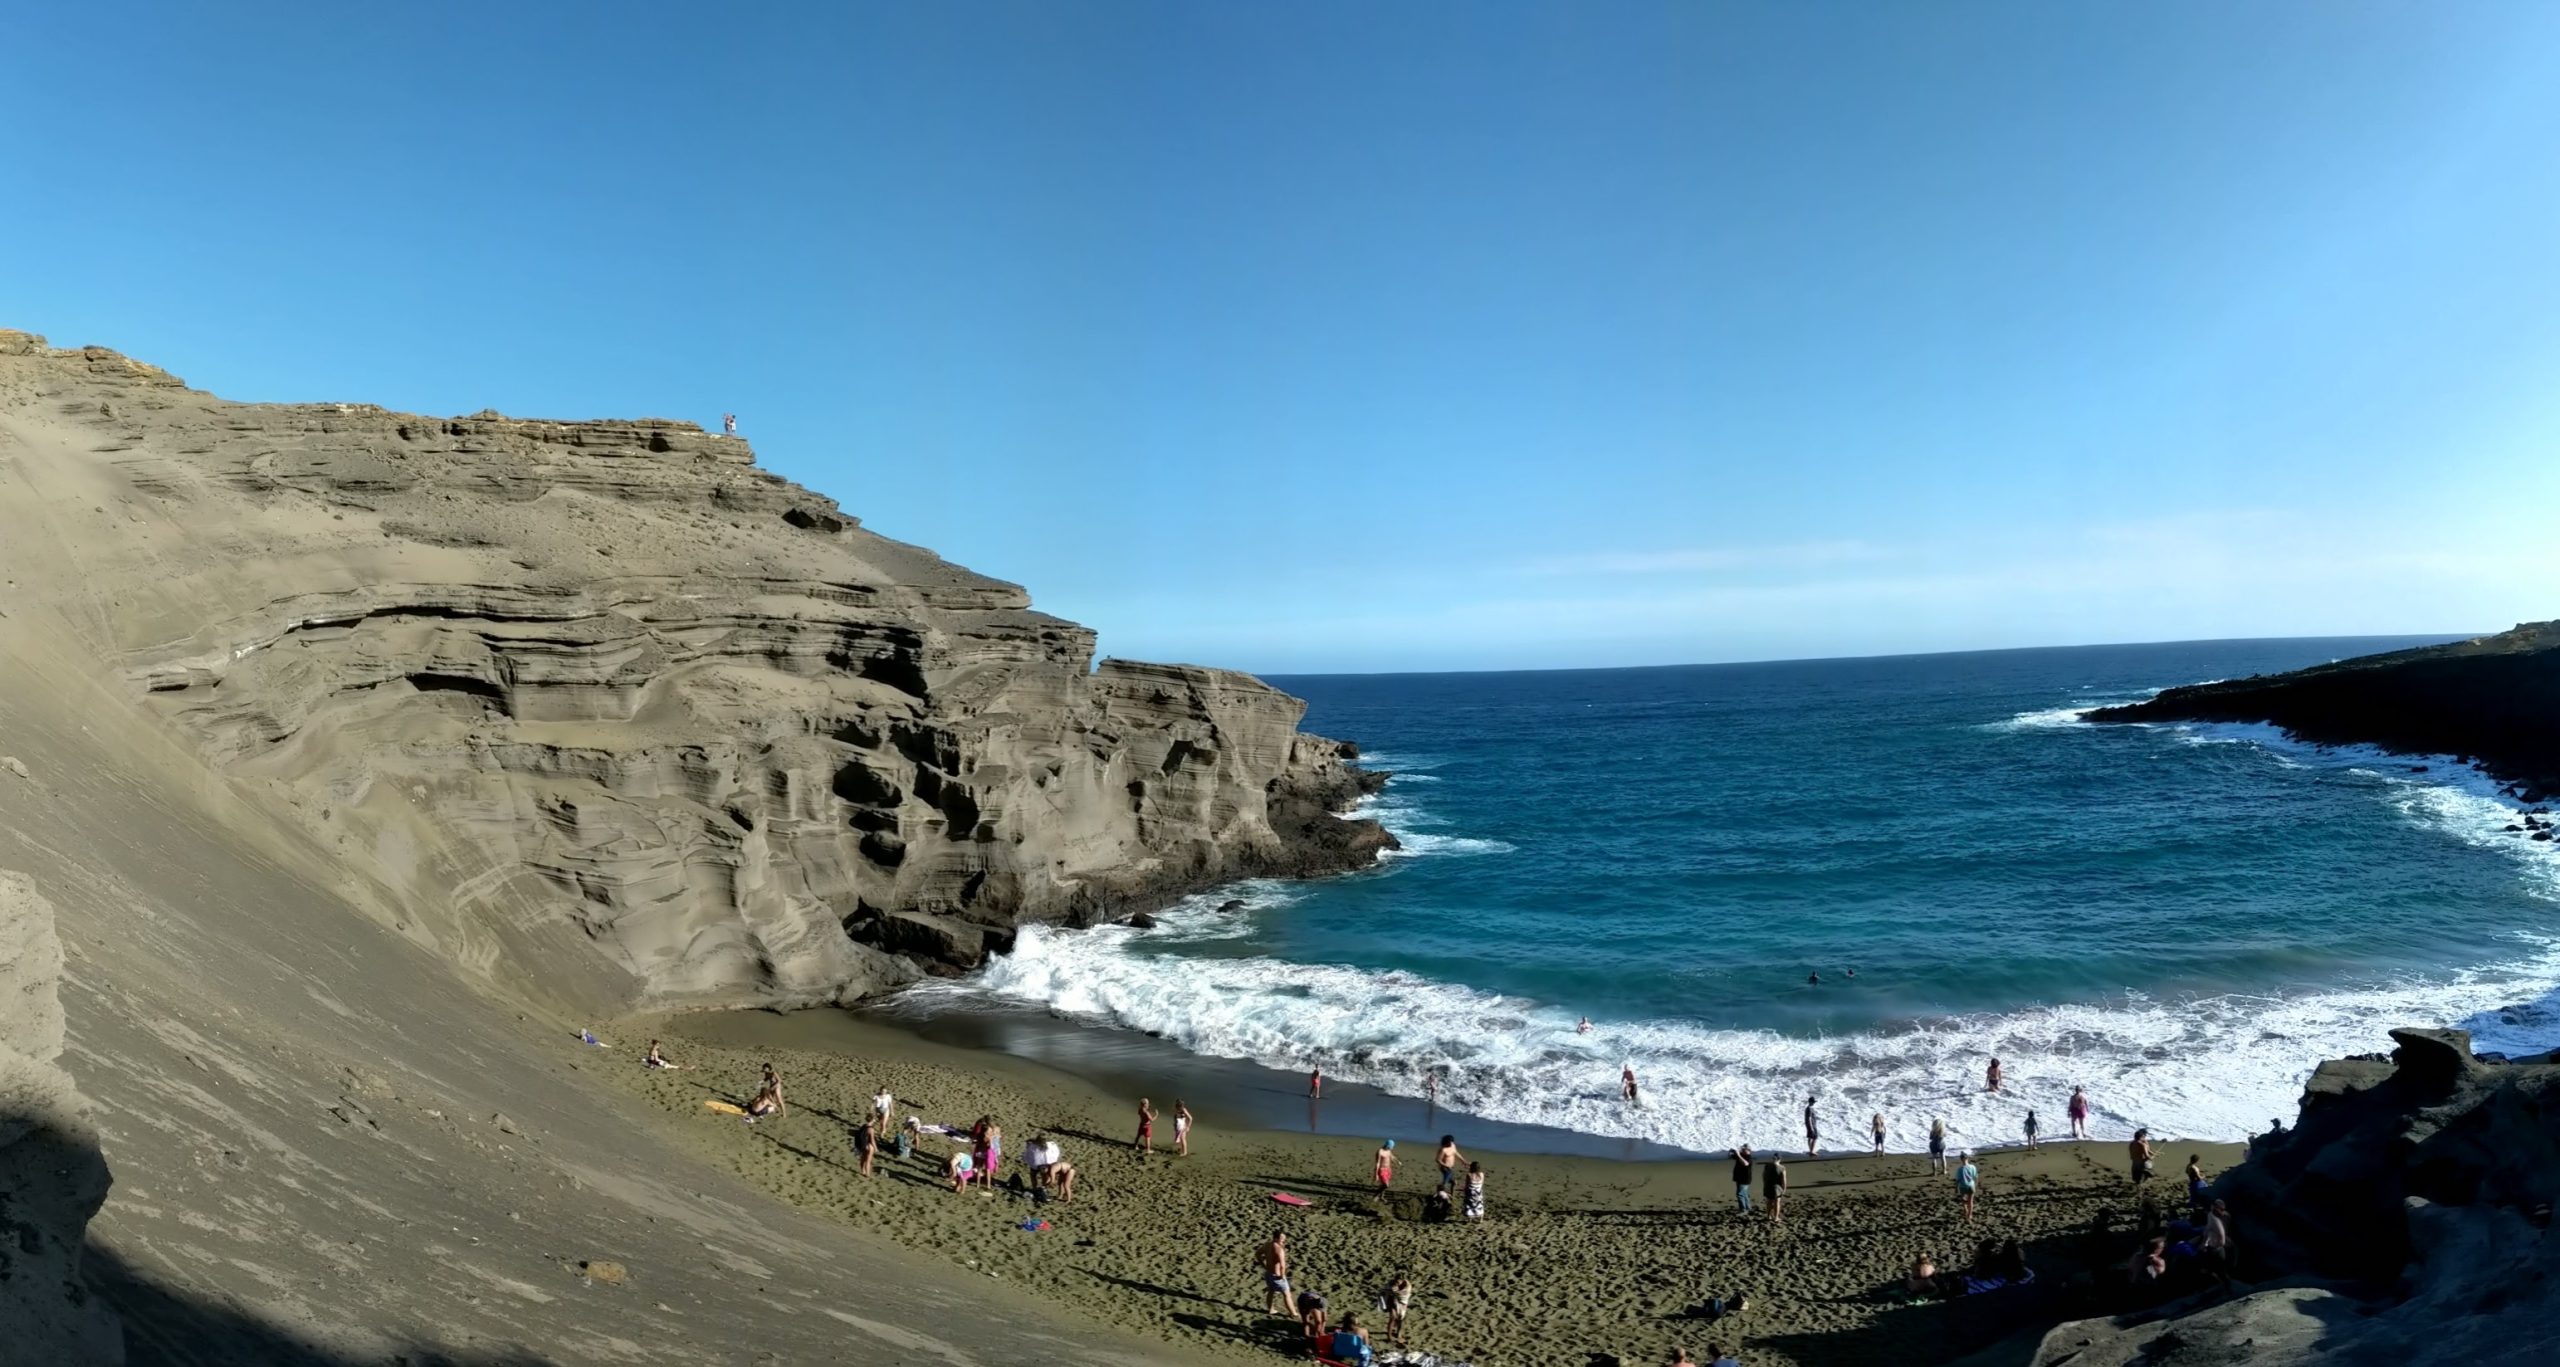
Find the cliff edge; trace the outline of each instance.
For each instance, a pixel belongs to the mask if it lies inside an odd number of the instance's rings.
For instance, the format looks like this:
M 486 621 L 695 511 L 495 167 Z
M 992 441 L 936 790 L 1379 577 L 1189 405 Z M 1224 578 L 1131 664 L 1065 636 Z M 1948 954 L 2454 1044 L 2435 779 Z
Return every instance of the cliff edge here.
M 2283 674 L 2170 688 L 2145 701 L 2090 712 L 2089 722 L 2207 721 L 2272 723 L 2306 740 L 2324 744 L 2368 744 L 2403 753 L 2457 755 L 2512 783 L 2529 803 L 2560 796 L 2560 620 L 2522 624 L 2508 631 L 2464 641 L 2344 660 Z
M 576 1010 L 826 1004 L 978 963 L 1028 921 L 1093 923 L 1237 876 L 1328 874 L 1367 866 L 1392 838 L 1339 814 L 1375 785 L 1349 746 L 1298 732 L 1304 704 L 1238 672 L 1094 659 L 1093 632 L 1033 610 L 1025 591 L 870 532 L 830 500 L 757 468 L 746 443 L 679 422 L 427 418 L 364 405 L 227 403 L 120 354 L 0 331 L 0 612 L 48 614 L 81 641 L 138 707 L 188 739 L 228 799 L 255 804 L 345 855 L 348 900 L 464 969 Z

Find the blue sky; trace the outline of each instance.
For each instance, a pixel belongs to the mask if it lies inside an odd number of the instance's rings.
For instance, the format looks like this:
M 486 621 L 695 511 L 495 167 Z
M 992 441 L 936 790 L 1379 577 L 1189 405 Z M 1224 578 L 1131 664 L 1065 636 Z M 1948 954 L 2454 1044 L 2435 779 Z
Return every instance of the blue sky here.
M 2544 4 L 1360 4 L 38 5 L 13 16 L 0 59 L 0 323 L 132 351 L 225 396 L 559 416 L 739 414 L 767 465 L 834 495 L 874 528 L 1030 586 L 1041 606 L 1098 627 L 1108 652 L 1285 671 L 1651 663 L 2210 636 L 2465 631 L 2560 613 L 2560 421 L 2560 7 Z

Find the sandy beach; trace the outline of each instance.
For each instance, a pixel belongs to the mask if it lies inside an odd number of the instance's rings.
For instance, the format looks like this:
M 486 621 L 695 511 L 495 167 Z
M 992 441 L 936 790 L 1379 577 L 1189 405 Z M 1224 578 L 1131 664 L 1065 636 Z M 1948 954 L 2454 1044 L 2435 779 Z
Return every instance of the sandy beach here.
M 1265 1361 L 1297 1350 L 1293 1324 L 1265 1313 L 1252 1253 L 1275 1229 L 1288 1231 L 1299 1285 L 1376 1322 L 1371 1300 L 1400 1271 L 1416 1284 L 1408 1345 L 1482 1367 L 1665 1361 L 1672 1345 L 1738 1347 L 1747 1363 L 1847 1364 L 1949 1361 L 2095 1307 L 2085 1273 L 2130 1251 L 2139 1204 L 2118 1142 L 1985 1152 L 1977 1219 L 1965 1223 L 1952 1185 L 1915 1154 L 1791 1160 L 1786 1224 L 1736 1214 L 1727 1159 L 1647 1162 L 1469 1150 L 1487 1171 L 1488 1219 L 1428 1224 L 1420 1216 L 1435 1179 L 1429 1147 L 1403 1143 L 1391 1194 L 1374 1195 L 1373 1140 L 1228 1129 L 1203 1105 L 1188 1158 L 1131 1152 L 1136 1102 L 1020 1059 L 931 1043 L 893 1028 L 840 1017 L 684 1016 L 625 1025 L 609 1077 L 663 1109 L 674 1142 L 794 1204 L 889 1238 L 953 1277 L 998 1278 L 1103 1323 L 1165 1338 L 1207 1361 Z M 897 1096 L 897 1115 L 964 1127 L 983 1113 L 1003 1127 L 1009 1177 L 1035 1134 L 1056 1136 L 1080 1172 L 1075 1201 L 1039 1207 L 1013 1192 L 954 1194 L 939 1174 L 950 1143 L 933 1139 L 903 1163 L 884 1150 L 874 1178 L 859 1175 L 848 1135 L 883 1083 Z M 1965 1267 L 1982 1239 L 2021 1239 L 2039 1275 L 2035 1286 L 1945 1302 L 1914 1303 L 1897 1292 L 1903 1271 L 1924 1251 L 1948 1271 Z M 705 1108 L 705 1100 L 745 1101 L 764 1061 L 777 1066 L 792 1110 L 753 1127 Z M 2163 1145 L 2151 1197 L 2169 1202 L 2188 1154 L 2200 1153 L 2210 1174 L 2238 1160 L 2237 1145 Z M 651 1072 L 635 1061 L 652 1033 L 684 1070 Z M 1748 1308 L 1711 1322 L 1704 1302 L 1739 1295 Z M 1172 1095 L 1159 1095 L 1158 1146 L 1170 1144 Z M 1469 1146 L 1468 1119 L 1449 1115 L 1445 1128 Z M 1304 1209 L 1275 1204 L 1274 1191 L 1308 1198 Z

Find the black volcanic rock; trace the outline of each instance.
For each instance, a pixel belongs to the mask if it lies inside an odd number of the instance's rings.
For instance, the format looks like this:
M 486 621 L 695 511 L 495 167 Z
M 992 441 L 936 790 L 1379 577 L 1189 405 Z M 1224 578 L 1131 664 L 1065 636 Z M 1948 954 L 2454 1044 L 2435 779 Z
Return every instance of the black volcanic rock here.
M 2546 621 L 2475 639 L 2335 662 L 2289 673 L 2171 688 L 2143 702 L 2092 711 L 2087 720 L 2103 723 L 2182 721 L 2271 723 L 2304 740 L 2323 745 L 2366 744 L 2402 753 L 2464 755 L 2491 773 L 2514 782 L 2521 800 L 2538 803 L 2560 788 L 2560 621 Z

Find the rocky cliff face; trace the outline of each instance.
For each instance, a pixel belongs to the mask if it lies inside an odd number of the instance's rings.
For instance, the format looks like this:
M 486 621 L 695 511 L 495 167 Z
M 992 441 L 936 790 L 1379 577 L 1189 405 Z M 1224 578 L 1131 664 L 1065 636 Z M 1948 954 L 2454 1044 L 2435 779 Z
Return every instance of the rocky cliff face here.
M 1003 949 L 1020 923 L 1104 919 L 1231 877 L 1357 869 L 1392 842 L 1378 826 L 1337 817 L 1369 784 L 1350 747 L 1297 732 L 1304 705 L 1244 674 L 1093 659 L 1091 631 L 1032 610 L 1025 591 L 868 532 L 829 500 L 756 468 L 745 444 L 681 423 L 422 418 L 365 405 L 234 405 L 107 350 L 53 350 L 26 333 L 0 333 L 0 567 L 9 610 L 58 612 L 110 661 L 135 698 L 192 739 L 224 784 L 321 834 L 367 871 L 366 905 L 460 963 L 580 1005 L 802 1005 L 846 999 Z
M 64 960 L 50 907 L 26 878 L 0 869 L 0 1358 L 26 1362 L 114 1364 L 124 1361 L 123 1329 L 105 1304 L 92 1293 L 80 1271 L 84 1235 L 110 1189 L 108 1169 L 71 1079 L 56 1065 L 65 1044 L 65 1025 L 57 990 Z
M 2205 721 L 2273 723 L 2307 740 L 2328 744 L 2368 744 L 2402 752 L 2463 756 L 2516 785 L 2518 795 L 2536 803 L 2560 794 L 2560 621 L 2522 624 L 2506 632 L 2471 640 L 2353 659 L 2284 674 L 2171 688 L 2144 702 L 2090 712 L 2092 722 Z
M 2045 1337 L 2036 1367 L 2133 1367 L 2140 1364 L 2462 1364 L 2546 1363 L 2560 1359 L 2560 1242 L 2550 1231 L 2553 1203 L 2560 1198 L 2560 1062 L 2550 1057 L 2511 1061 L 2476 1059 L 2461 1031 L 2399 1030 L 2392 1056 L 2325 1062 L 2307 1088 L 2298 1125 L 2215 1184 L 2232 1213 L 2240 1271 L 2251 1286 L 2229 1299 L 2209 1296 L 2127 1319 L 2066 1324 Z

